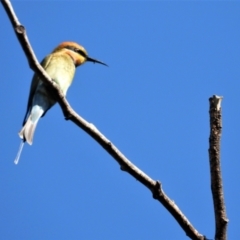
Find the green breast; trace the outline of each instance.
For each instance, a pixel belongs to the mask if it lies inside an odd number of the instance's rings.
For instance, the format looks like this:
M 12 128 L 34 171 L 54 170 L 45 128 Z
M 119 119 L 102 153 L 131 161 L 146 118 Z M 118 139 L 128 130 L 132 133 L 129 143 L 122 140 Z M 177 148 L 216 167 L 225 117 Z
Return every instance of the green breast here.
M 74 63 L 72 59 L 69 55 L 65 54 L 60 54 L 62 55 L 56 54 L 52 54 L 47 57 L 46 57 L 42 63 L 42 65 L 51 78 L 59 85 L 65 96 L 67 91 L 73 80 L 75 72 L 75 67 Z

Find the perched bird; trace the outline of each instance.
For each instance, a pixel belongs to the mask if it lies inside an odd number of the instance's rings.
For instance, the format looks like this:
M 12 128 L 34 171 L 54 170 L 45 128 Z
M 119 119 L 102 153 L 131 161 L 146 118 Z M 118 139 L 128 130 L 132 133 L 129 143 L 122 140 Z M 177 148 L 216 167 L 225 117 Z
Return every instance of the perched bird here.
M 89 57 L 86 51 L 83 47 L 76 43 L 72 42 L 64 42 L 54 49 L 52 53 L 45 57 L 41 63 L 42 66 L 54 82 L 56 82 L 66 97 L 67 91 L 73 80 L 74 75 L 76 67 L 77 67 L 83 64 L 87 61 L 102 64 L 107 66 L 105 63 Z M 44 116 L 49 109 L 57 102 L 49 92 L 48 87 L 45 83 L 41 81 L 37 74 L 34 74 L 31 85 L 30 90 L 27 106 L 26 113 L 23 122 L 23 126 L 19 134 L 19 135 L 22 140 L 17 156 L 14 162 L 16 164 L 18 163 L 24 144 L 27 141 L 28 144 L 32 145 L 33 140 L 33 136 L 38 122 L 40 118 Z

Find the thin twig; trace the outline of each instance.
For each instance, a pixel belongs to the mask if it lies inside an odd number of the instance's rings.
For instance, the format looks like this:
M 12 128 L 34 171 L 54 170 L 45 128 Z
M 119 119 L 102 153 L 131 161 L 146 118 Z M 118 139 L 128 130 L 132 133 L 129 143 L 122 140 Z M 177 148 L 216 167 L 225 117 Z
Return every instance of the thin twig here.
M 209 99 L 210 105 L 210 122 L 209 153 L 210 168 L 211 180 L 211 186 L 215 215 L 216 230 L 215 231 L 215 240 L 227 240 L 226 232 L 227 234 L 227 226 L 228 220 L 226 215 L 226 211 L 224 201 L 223 188 L 221 172 L 220 157 L 220 143 L 222 126 L 221 105 L 222 97 L 220 97 L 215 95 Z
M 94 125 L 89 123 L 80 116 L 73 110 L 61 91 L 55 83 L 54 83 L 41 66 L 37 60 L 29 42 L 26 33 L 24 26 L 21 25 L 17 18 L 11 5 L 10 1 L 6 0 L 1 0 L 3 6 L 12 24 L 13 28 L 27 58 L 31 69 L 38 74 L 42 81 L 50 86 L 56 99 L 60 105 L 64 115 L 66 119 L 73 122 L 87 133 L 101 145 L 119 164 L 122 170 L 127 172 L 135 178 L 145 186 L 152 192 L 154 199 L 156 199 L 163 204 L 163 205 L 171 214 L 190 238 L 196 240 L 202 240 L 207 239 L 197 231 L 177 206 L 163 191 L 160 182 L 156 181 L 152 179 L 133 164 L 118 150 L 116 146 L 103 135 Z

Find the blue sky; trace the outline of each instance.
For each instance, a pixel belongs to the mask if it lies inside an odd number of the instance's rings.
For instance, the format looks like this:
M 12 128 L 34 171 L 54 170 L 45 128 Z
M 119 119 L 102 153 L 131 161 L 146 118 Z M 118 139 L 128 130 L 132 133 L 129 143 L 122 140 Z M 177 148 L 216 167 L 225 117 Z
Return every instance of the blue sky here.
M 198 231 L 210 238 L 214 238 L 214 217 L 211 193 L 208 157 L 209 119 L 209 106 L 208 99 L 214 94 L 223 95 L 223 126 L 221 155 L 225 201 L 229 220 L 228 231 L 228 239 L 240 239 L 239 225 L 240 217 L 239 203 L 240 133 L 240 6 L 239 2 L 159 1 L 146 2 L 104 1 L 31 1 L 14 1 L 13 6 L 21 23 L 26 27 L 28 36 L 39 62 L 62 41 L 76 41 L 87 49 L 90 56 L 107 63 L 109 68 L 100 65 L 88 63 L 78 69 L 72 86 L 68 92 L 67 99 L 75 110 L 88 121 L 92 123 L 108 138 L 135 164 L 151 177 L 161 182 L 166 193 L 175 202 Z M 1 112 L 0 167 L 1 239 L 40 239 L 180 239 L 188 239 L 179 226 L 162 205 L 153 199 L 149 191 L 129 175 L 121 171 L 118 164 L 89 136 L 71 122 L 65 121 L 59 105 L 54 106 L 38 124 L 33 145 L 24 147 L 19 166 L 13 164 L 20 142 L 18 135 L 25 112 L 32 73 L 7 17 L 1 5 L 0 10 L 0 21 L 2 26 L 0 68 L 1 77 L 0 100 Z

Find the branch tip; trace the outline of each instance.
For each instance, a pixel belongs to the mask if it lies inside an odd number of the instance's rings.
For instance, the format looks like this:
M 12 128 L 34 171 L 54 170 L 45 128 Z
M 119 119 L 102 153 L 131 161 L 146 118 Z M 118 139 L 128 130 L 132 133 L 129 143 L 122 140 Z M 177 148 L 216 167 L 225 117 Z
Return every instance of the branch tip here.
M 210 103 L 212 103 L 214 107 L 216 107 L 218 111 L 219 111 L 221 107 L 221 103 L 223 98 L 223 96 L 213 95 L 213 97 L 209 98 Z

